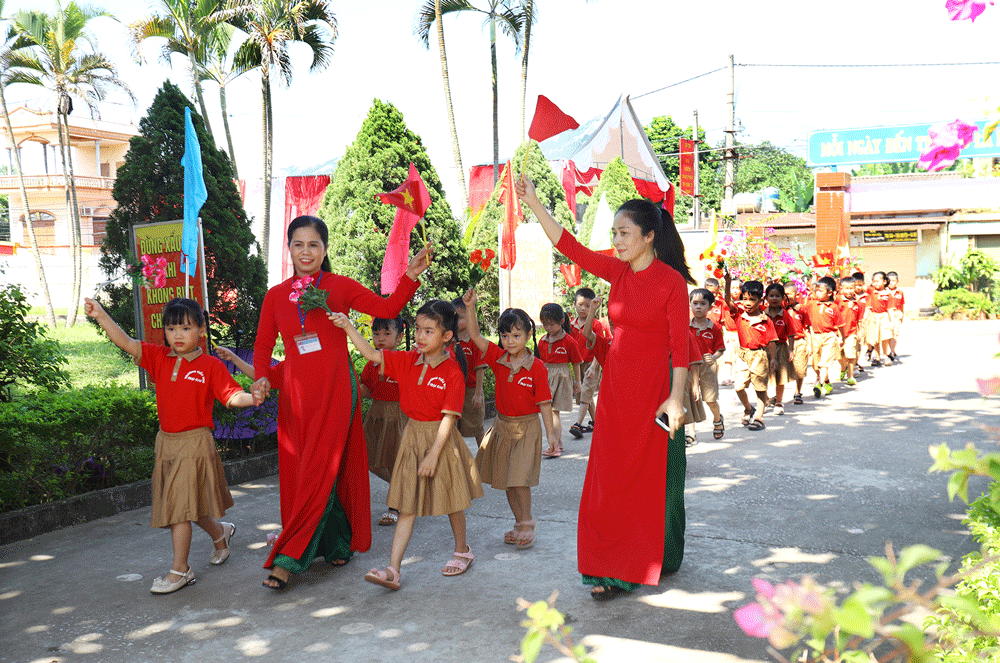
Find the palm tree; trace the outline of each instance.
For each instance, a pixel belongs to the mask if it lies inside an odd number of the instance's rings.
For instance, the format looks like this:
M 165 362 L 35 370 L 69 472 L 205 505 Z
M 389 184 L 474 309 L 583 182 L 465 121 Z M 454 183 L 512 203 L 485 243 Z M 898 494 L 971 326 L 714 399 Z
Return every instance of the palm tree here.
M 233 17 L 237 10 L 227 6 L 226 0 L 158 0 L 159 6 L 167 15 L 153 15 L 135 22 L 129 26 L 135 60 L 143 63 L 140 47 L 142 42 L 150 38 L 157 37 L 166 39 L 161 54 L 161 61 L 170 66 L 172 54 L 177 53 L 188 57 L 189 70 L 202 117 L 210 134 L 211 130 L 198 71 L 199 66 L 205 62 L 208 42 L 216 26 Z
M 120 89 L 136 101 L 127 85 L 117 75 L 117 70 L 105 54 L 94 49 L 95 41 L 87 34 L 86 25 L 90 20 L 106 13 L 80 7 L 72 0 L 65 8 L 56 0 L 56 13 L 51 15 L 36 11 L 21 11 L 15 15 L 15 28 L 33 42 L 32 48 L 19 50 L 9 55 L 10 70 L 7 75 L 8 83 L 27 83 L 50 89 L 55 95 L 60 147 L 65 177 L 71 227 L 71 250 L 73 261 L 73 286 L 66 326 L 74 325 L 79 306 L 82 275 L 82 249 L 80 220 L 73 169 L 68 117 L 72 110 L 72 97 L 81 98 L 88 106 L 92 115 L 99 115 L 97 105 L 112 89 Z M 90 52 L 82 50 L 84 43 L 92 48 Z
M 263 155 L 263 178 L 264 196 L 262 216 L 262 258 L 267 264 L 270 235 L 270 211 L 273 144 L 273 121 L 271 83 L 273 77 L 287 86 L 292 82 L 292 67 L 289 48 L 293 42 L 302 42 L 312 50 L 311 72 L 321 70 L 328 65 L 333 53 L 333 43 L 337 36 L 337 22 L 328 0 L 244 0 L 238 14 L 230 21 L 249 36 L 239 48 L 234 59 L 236 65 L 247 69 L 259 67 L 261 71 L 262 93 Z
M 469 11 L 486 15 L 483 23 L 490 26 L 490 43 L 493 99 L 494 177 L 495 186 L 499 177 L 499 150 L 498 95 L 496 41 L 497 27 L 512 40 L 519 53 L 521 45 L 521 32 L 524 20 L 523 8 L 519 6 L 511 6 L 509 0 L 487 0 L 486 8 L 482 9 L 473 5 L 467 0 L 440 0 L 440 11 L 429 12 L 431 2 L 426 3 L 418 12 L 417 22 L 418 38 L 421 33 L 421 26 L 427 25 L 427 32 L 431 23 L 448 13 Z
M 523 25 L 523 34 L 521 44 L 522 61 L 521 80 L 521 108 L 520 117 L 521 123 L 520 140 L 525 140 L 526 134 L 525 114 L 527 77 L 531 38 L 531 29 L 533 24 L 537 22 L 537 8 L 534 0 L 521 0 L 521 7 L 524 18 Z
M 235 29 L 232 25 L 223 23 L 215 26 L 207 40 L 206 57 L 204 62 L 199 64 L 197 70 L 197 75 L 200 81 L 212 81 L 219 85 L 220 104 L 226 138 L 235 179 L 239 179 L 232 138 L 228 119 L 226 89 L 226 85 L 248 72 L 250 68 L 236 64 L 230 56 L 230 47 Z
M 442 10 L 442 0 L 428 0 L 418 13 L 414 33 L 424 46 L 429 49 L 429 42 L 430 24 L 426 19 L 430 19 L 437 27 L 437 37 L 448 120 L 453 146 L 453 154 L 462 196 L 462 209 L 466 211 L 469 207 L 468 193 L 460 150 L 452 103 L 443 25 L 441 20 Z
M 0 79 L 0 104 L 13 151 L 25 221 L 28 229 L 29 239 L 42 292 L 49 324 L 55 328 L 56 320 L 42 261 L 40 255 L 29 204 L 20 157 L 20 151 L 17 147 L 4 95 L 5 81 L 12 71 L 8 56 L 12 53 L 31 46 L 33 42 L 25 36 L 18 33 L 11 25 L 7 25 L 2 34 L 2 42 L 0 42 L 0 71 L 6 72 Z M 3 13 L 5 0 L 0 0 L 0 17 Z

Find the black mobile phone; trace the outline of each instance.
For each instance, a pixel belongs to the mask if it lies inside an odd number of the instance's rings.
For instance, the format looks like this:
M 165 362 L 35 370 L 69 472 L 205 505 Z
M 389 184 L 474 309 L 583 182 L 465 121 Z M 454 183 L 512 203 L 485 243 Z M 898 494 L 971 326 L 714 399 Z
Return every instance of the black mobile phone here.
M 663 413 L 656 417 L 655 422 L 665 431 L 669 432 L 669 419 L 667 413 Z

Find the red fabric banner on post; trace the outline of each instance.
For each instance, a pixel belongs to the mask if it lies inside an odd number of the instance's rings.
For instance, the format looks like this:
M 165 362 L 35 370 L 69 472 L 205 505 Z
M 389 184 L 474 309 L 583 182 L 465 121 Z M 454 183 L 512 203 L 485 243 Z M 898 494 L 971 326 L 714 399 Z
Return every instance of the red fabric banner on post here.
M 693 196 L 695 193 L 694 168 L 694 157 L 695 141 L 688 139 L 680 139 L 680 189 L 683 194 Z
M 502 236 L 499 268 L 511 270 L 516 262 L 515 231 L 522 216 L 518 198 L 514 189 L 513 175 L 510 160 L 505 164 L 501 180 L 500 201 L 504 208 L 504 218 L 502 228 Z
M 579 286 L 582 278 L 580 265 L 573 263 L 569 264 L 562 264 L 558 266 L 563 275 L 568 288 L 573 288 Z

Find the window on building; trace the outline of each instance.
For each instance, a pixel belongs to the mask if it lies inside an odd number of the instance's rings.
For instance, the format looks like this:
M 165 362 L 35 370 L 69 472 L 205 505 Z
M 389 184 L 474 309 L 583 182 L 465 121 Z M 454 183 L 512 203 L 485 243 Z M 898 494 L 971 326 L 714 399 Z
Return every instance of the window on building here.
M 98 247 L 102 245 L 106 236 L 106 226 L 108 221 L 108 217 L 100 218 L 95 217 L 92 222 L 93 236 L 93 244 Z
M 31 213 L 32 223 L 40 253 L 54 255 L 55 251 L 55 217 L 50 213 L 43 211 L 34 211 Z M 23 227 L 23 236 L 26 241 L 30 241 L 27 225 L 23 213 L 20 217 L 20 221 Z

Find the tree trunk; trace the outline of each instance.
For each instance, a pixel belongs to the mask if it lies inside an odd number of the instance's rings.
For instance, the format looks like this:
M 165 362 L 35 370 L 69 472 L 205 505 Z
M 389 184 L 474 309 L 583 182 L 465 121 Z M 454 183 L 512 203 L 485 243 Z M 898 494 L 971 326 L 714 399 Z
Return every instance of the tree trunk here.
M 496 46 L 496 22 L 495 17 L 491 16 L 490 23 L 491 51 L 492 82 L 493 102 L 493 165 L 494 187 L 496 187 L 499 177 L 499 147 L 498 124 L 498 84 Z
M 57 111 L 57 123 L 59 143 L 62 166 L 62 173 L 64 180 L 64 187 L 66 203 L 66 213 L 69 232 L 69 244 L 71 256 L 71 272 L 75 277 L 75 262 L 76 258 L 75 243 L 75 234 L 73 230 L 73 213 L 71 207 L 71 198 L 69 190 L 69 183 L 68 168 L 66 154 L 66 139 L 64 136 L 64 126 L 62 121 L 61 112 Z M 67 324 L 69 319 L 69 311 L 71 307 L 72 294 L 71 293 L 70 305 L 67 309 Z
M 266 266 L 268 262 L 270 223 L 271 175 L 271 142 L 272 138 L 271 115 L 271 101 L 269 79 L 269 72 L 263 69 L 261 73 L 262 77 L 263 155 L 263 187 L 262 236 L 261 256 Z
M 440 57 L 449 127 L 453 146 L 453 154 L 462 197 L 462 211 L 469 210 L 469 202 L 468 193 L 458 139 L 451 96 L 443 27 L 440 5 L 440 0 L 435 0 L 435 18 L 437 31 Z
M 66 138 L 66 155 L 69 168 L 68 180 L 72 206 L 71 229 L 74 236 L 74 269 L 73 284 L 70 307 L 67 316 L 67 327 L 72 327 L 75 323 L 80 303 L 82 284 L 82 262 L 83 258 L 81 225 L 80 221 L 78 200 L 75 185 L 75 178 L 71 150 L 70 131 L 68 121 L 68 114 L 63 114 L 63 120 L 65 124 Z
M 233 144 L 228 119 L 226 97 L 226 89 L 223 84 L 220 88 L 220 101 L 225 133 L 229 150 L 229 154 L 232 165 L 234 179 L 239 179 Z
M 533 0 L 528 0 L 525 2 L 526 10 L 525 31 L 522 46 L 523 50 L 522 55 L 522 64 L 521 77 L 522 87 L 520 120 L 521 118 L 521 141 L 526 140 L 526 126 L 525 122 L 526 100 L 526 90 L 528 69 L 530 38 L 533 9 Z
M 209 135 L 213 135 L 209 120 L 202 90 L 201 83 L 197 75 L 194 53 L 189 50 L 188 54 L 189 58 L 190 71 L 194 84 L 195 91 L 201 114 L 206 129 Z
M 41 288 L 46 310 L 49 326 L 55 328 L 56 320 L 48 285 L 39 251 L 37 240 L 33 225 L 20 157 L 6 105 L 2 84 L 0 84 L 0 103 L 13 150 L 18 176 L 19 187 L 23 205 L 25 221 L 28 231 L 30 244 L 35 262 L 36 270 Z

